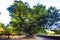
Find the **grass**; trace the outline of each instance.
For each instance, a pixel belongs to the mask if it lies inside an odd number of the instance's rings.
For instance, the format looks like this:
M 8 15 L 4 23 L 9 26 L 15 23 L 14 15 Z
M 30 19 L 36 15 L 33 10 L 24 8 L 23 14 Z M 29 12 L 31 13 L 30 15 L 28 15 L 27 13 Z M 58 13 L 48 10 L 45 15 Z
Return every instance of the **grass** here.
M 8 38 L 8 36 L 6 35 L 0 35 L 0 40 L 28 40 L 35 40 L 35 38 L 26 38 L 26 36 L 24 35 L 18 36 L 20 35 L 11 35 L 10 34 L 9 39 Z
M 0 35 L 0 40 L 37 40 L 35 35 L 34 35 L 34 38 L 27 38 L 26 35 L 21 35 L 19 36 L 19 35 L 11 35 L 9 36 L 9 39 L 8 39 L 8 35 Z M 44 39 L 45 36 L 42 35 Z M 49 36 L 46 36 L 48 38 Z M 58 34 L 56 34 L 58 36 Z M 60 35 L 60 34 L 59 34 Z M 52 37 L 52 36 L 51 36 Z M 56 37 L 55 38 L 56 38 Z

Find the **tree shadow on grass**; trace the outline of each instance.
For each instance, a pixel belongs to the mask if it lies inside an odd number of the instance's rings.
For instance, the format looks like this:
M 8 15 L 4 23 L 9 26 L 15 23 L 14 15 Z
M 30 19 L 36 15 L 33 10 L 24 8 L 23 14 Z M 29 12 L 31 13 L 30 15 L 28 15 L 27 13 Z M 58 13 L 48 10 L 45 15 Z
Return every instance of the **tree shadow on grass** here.
M 8 37 L 10 38 L 6 37 L 6 35 L 2 36 L 0 34 L 0 40 L 35 40 L 35 38 L 23 37 L 18 36 L 20 37 L 18 38 L 14 38 L 10 37 L 12 38 Z
M 4 36 L 6 35 L 0 35 L 0 40 L 9 40 L 12 39 Z

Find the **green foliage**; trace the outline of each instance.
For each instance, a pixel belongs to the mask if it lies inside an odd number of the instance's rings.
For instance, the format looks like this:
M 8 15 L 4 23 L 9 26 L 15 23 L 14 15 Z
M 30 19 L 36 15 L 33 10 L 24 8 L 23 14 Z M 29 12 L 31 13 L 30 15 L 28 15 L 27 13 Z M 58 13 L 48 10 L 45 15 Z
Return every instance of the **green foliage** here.
M 0 34 L 5 34 L 5 25 L 2 23 L 0 23 Z
M 39 32 L 36 34 L 47 35 L 47 33 L 43 27 L 43 29 L 41 28 Z
M 47 11 L 48 17 L 47 16 L 49 23 L 50 21 L 49 25 L 51 25 L 58 20 L 59 14 L 59 9 L 55 9 L 57 8 L 51 6 Z M 49 19 L 50 19 L 50 20 L 49 21 Z
M 51 6 L 47 11 L 47 22 L 45 26 L 46 26 L 46 29 L 50 29 L 51 31 L 51 26 L 59 20 L 60 20 L 59 18 L 60 16 L 59 17 L 60 12 L 59 14 L 59 9 L 55 9 L 57 8 Z
M 8 34 L 13 34 L 11 35 L 17 34 L 16 28 L 15 28 L 11 26 L 10 26 L 6 28 L 8 29 L 6 30 L 10 33 Z
M 42 29 L 44 29 L 40 27 L 44 25 L 42 24 L 46 23 L 46 20 L 45 19 L 47 14 L 45 13 L 47 12 L 45 8 L 45 6 L 41 5 L 37 4 L 39 5 L 32 7 L 34 8 L 29 8 L 31 7 L 27 4 L 29 3 L 24 3 L 21 1 L 14 1 L 14 4 L 9 7 L 8 10 L 10 12 L 11 20 L 10 25 L 11 25 L 16 28 L 16 29 L 19 33 L 20 35 L 20 31 L 22 31 L 28 34 L 35 34 L 39 32 L 41 28 Z
M 60 29 L 58 29 L 56 30 L 55 31 L 56 34 L 60 34 Z

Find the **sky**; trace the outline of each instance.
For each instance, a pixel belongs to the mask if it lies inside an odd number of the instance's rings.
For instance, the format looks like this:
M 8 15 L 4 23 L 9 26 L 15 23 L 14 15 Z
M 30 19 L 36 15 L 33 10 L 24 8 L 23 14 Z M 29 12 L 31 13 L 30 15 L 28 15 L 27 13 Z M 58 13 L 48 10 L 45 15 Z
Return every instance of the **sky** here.
M 14 0 L 0 0 L 0 11 L 1 13 L 0 18 L 0 22 L 5 24 L 5 25 L 9 23 L 10 22 L 10 18 L 11 18 L 9 15 L 9 13 L 7 9 L 10 5 L 12 5 Z M 23 0 L 21 1 L 29 3 L 30 7 L 31 7 L 35 5 L 39 2 L 39 4 L 42 4 L 46 6 L 46 10 L 47 9 L 51 6 L 56 7 L 58 9 L 60 9 L 60 0 Z

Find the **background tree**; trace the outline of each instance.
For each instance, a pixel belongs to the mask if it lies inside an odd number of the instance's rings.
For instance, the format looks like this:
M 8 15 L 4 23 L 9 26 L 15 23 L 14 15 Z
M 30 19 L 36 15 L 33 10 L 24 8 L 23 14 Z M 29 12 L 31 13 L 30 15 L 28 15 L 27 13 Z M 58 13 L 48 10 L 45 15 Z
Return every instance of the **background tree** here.
M 5 25 L 2 23 L 0 23 L 0 34 L 5 34 Z
M 29 4 L 25 2 L 24 4 L 22 1 L 14 1 L 14 4 L 9 7 L 8 10 L 10 12 L 11 20 L 10 25 L 11 25 L 16 28 L 17 32 L 18 30 L 20 35 L 21 30 L 22 31 L 29 35 L 35 34 L 39 32 L 41 28 L 42 30 L 43 28 L 44 23 L 46 23 L 45 19 L 46 17 L 46 12 L 47 12 L 45 8 L 45 6 L 41 5 L 39 5 L 39 4 L 35 6 L 32 8 L 29 7 L 31 6 L 27 5 Z
M 49 26 L 51 26 L 56 22 L 58 21 L 59 13 L 59 9 L 55 9 L 57 8 L 51 6 L 47 11 L 47 16 L 48 14 L 47 18 L 47 22 L 48 21 L 46 25 L 46 28 L 48 29 L 52 28 Z
M 60 34 L 60 28 L 59 28 L 54 31 L 56 34 Z
M 9 26 L 8 28 L 7 26 L 7 31 L 8 31 L 10 35 L 14 35 L 17 34 L 16 28 L 12 27 L 14 26 Z

